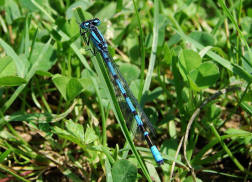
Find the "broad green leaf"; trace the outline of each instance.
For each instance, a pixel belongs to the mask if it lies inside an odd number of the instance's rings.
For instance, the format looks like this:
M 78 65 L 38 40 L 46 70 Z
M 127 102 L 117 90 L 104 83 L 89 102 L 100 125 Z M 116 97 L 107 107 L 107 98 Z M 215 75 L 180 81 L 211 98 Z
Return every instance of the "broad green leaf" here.
M 170 137 L 175 138 L 176 136 L 176 126 L 174 120 L 170 120 L 169 123 L 169 133 Z
M 195 52 L 191 50 L 184 50 L 180 53 L 179 58 L 179 70 L 181 74 L 185 80 L 189 80 L 187 78 L 189 73 L 195 69 L 199 67 L 202 61 L 201 57 Z
M 156 88 L 150 92 L 145 92 L 148 94 L 145 94 L 142 96 L 141 103 L 146 104 L 144 103 L 152 102 L 156 99 L 164 100 L 164 98 L 162 94 L 165 92 L 163 91 L 162 87 L 158 87 Z M 130 88 L 133 88 L 133 86 L 135 82 L 132 83 Z M 139 85 L 135 85 L 138 86 L 139 86 Z M 139 84 L 139 82 L 137 83 Z
M 19 8 L 16 2 L 11 0 L 10 1 L 8 0 L 6 1 L 5 2 L 5 9 L 6 13 L 5 11 L 6 20 L 8 24 L 12 24 L 13 21 L 17 19 L 21 16 L 19 9 Z
M 188 76 L 189 83 L 190 85 L 190 89 L 195 90 L 193 91 L 198 91 L 199 93 L 200 90 L 200 86 L 199 88 L 195 82 L 194 82 L 190 76 Z
M 120 64 L 120 68 L 119 66 L 120 71 L 127 82 L 130 84 L 131 82 L 132 81 L 138 78 L 140 74 L 140 71 L 138 67 L 134 65 L 126 63 Z
M 239 75 L 240 77 L 244 79 L 248 82 L 251 82 L 252 80 L 252 75 L 244 70 L 241 66 L 232 63 L 226 59 L 223 58 L 217 54 L 212 51 L 209 51 L 205 54 L 214 59 L 212 60 L 218 63 L 235 74 Z M 174 29 L 182 38 L 188 41 L 194 45 L 197 49 L 202 49 L 205 47 L 193 39 L 186 35 L 182 32 L 178 31 L 179 30 Z
M 212 35 L 206 32 L 202 32 L 196 31 L 197 32 L 193 32 L 188 35 L 195 40 L 200 43 L 204 46 L 214 46 L 214 43 L 215 41 Z
M 72 78 L 64 76 L 57 74 L 52 78 L 54 84 L 55 84 L 57 88 L 60 92 L 65 100 L 72 100 L 76 97 L 82 92 L 83 92 L 84 88 L 82 85 L 80 80 L 76 78 Z
M 207 88 L 214 85 L 218 79 L 219 77 L 219 70 L 217 66 L 212 62 L 208 61 L 203 63 L 197 68 L 190 73 L 190 76 L 194 83 L 196 83 L 197 86 L 202 89 Z
M 95 89 L 92 82 L 92 78 L 90 78 L 92 77 L 97 80 L 97 75 L 94 74 L 89 71 L 90 70 L 84 69 L 81 73 L 80 83 L 81 83 L 84 89 L 93 94 L 94 92 L 95 94 Z
M 151 122 L 153 126 L 156 126 L 158 121 L 158 113 L 155 107 L 149 106 L 151 107 L 145 108 L 144 107 L 144 111 L 148 117 L 150 122 Z
M 26 83 L 26 80 L 20 77 L 16 76 L 2 76 L 4 77 L 0 77 L 0 86 L 18 86 L 23 84 Z
M 20 58 L 13 49 L 13 48 L 0 38 L 0 44 L 4 49 L 7 55 L 11 57 L 15 63 L 16 64 L 16 68 L 19 68 L 17 69 L 18 75 L 18 76 L 23 77 L 24 77 L 25 73 L 25 62 L 24 64 L 23 59 Z
M 127 45 L 126 46 L 130 48 L 129 55 L 130 59 L 132 63 L 139 63 L 139 62 L 141 55 L 139 51 L 140 47 L 139 49 L 138 42 L 135 42 L 134 38 L 132 42 L 132 40 L 130 40 L 127 42 L 126 43 Z
M 70 79 L 69 77 L 64 76 L 57 74 L 52 78 L 53 82 L 57 88 L 60 92 L 64 99 L 67 100 L 67 96 L 66 91 L 67 85 Z
M 87 78 L 83 78 L 79 79 L 79 81 L 83 88 L 87 91 L 91 93 L 94 93 L 95 91 L 94 87 L 92 83 L 91 79 Z
M 148 170 L 153 181 L 157 182 L 161 182 L 158 171 L 156 170 L 155 166 L 151 163 L 146 162 L 146 166 Z
M 14 94 L 12 94 L 12 95 L 4 104 L 2 108 L 3 108 L 3 112 L 5 112 L 12 104 L 22 91 L 25 87 L 27 85 L 23 84 L 25 85 L 22 85 L 15 90 Z M 39 56 L 37 60 L 31 67 L 28 73 L 26 74 L 25 78 L 28 82 L 30 80 L 35 73 L 38 67 L 40 62 L 41 62 L 41 57 L 43 56 Z M 44 55 L 46 51 L 47 51 L 51 41 L 51 37 L 47 42 L 47 43 L 43 49 L 41 51 L 41 55 Z M 18 57 L 14 51 L 14 60 L 16 57 L 16 55 L 18 59 Z M 11 52 L 14 50 L 11 50 L 11 51 L 7 49 L 7 50 Z M 23 71 L 25 69 L 25 66 L 23 67 Z M 23 59 L 19 59 L 19 60 L 23 61 Z M 26 65 L 24 63 L 22 65 Z M 22 73 L 24 73 L 24 71 L 21 72 Z M 0 41 L 1 43 L 1 38 Z
M 168 19 L 166 15 L 160 14 L 158 16 L 158 45 L 159 47 L 163 45 L 165 38 L 165 30 L 168 23 Z
M 92 1 L 87 0 L 83 0 L 81 1 L 77 1 L 71 4 L 66 11 L 66 19 L 71 19 L 73 15 L 73 13 L 76 9 L 77 8 L 79 7 L 84 11 L 90 7 L 93 3 Z M 82 22 L 77 22 L 80 23 Z
M 79 35 L 79 26 L 76 22 L 75 18 L 71 18 L 69 21 L 65 22 L 62 28 L 62 30 L 66 33 L 71 37 L 72 37 L 77 34 Z
M 98 17 L 102 20 L 110 19 L 115 13 L 116 11 L 116 4 L 115 2 L 111 2 L 106 6 L 104 7 L 100 10 L 98 12 L 95 16 L 96 17 Z
M 211 50 L 212 51 L 216 53 L 222 57 L 226 59 L 230 59 L 229 58 L 226 52 L 222 49 L 218 47 L 212 47 Z
M 243 31 L 246 38 L 249 38 L 250 37 L 252 32 L 251 31 L 252 18 L 250 17 L 244 17 L 240 20 L 243 22 L 240 23 Z
M 53 77 L 53 74 L 47 71 L 38 70 L 40 71 L 36 71 L 36 74 L 41 76 L 52 77 Z
M 173 161 L 175 158 L 176 154 L 176 150 L 178 146 L 178 141 L 176 139 L 172 138 L 168 139 L 170 140 L 166 140 L 162 143 L 160 151 L 164 154 L 166 154 L 166 159 L 167 159 L 171 161 Z M 177 163 L 181 165 L 181 166 L 185 166 L 186 165 L 181 162 L 180 163 L 181 158 L 181 154 L 180 153 L 175 161 Z M 166 162 L 165 165 L 167 164 Z
M 137 98 L 139 92 L 140 80 L 139 79 L 135 79 L 135 80 L 131 82 L 130 87 L 131 90 L 134 96 Z
M 95 132 L 93 128 L 91 127 L 87 127 L 85 134 L 85 142 L 84 140 L 85 144 L 93 143 L 91 142 L 95 141 L 98 137 Z
M 123 5 L 123 0 L 117 0 L 116 13 L 117 11 L 117 13 L 122 11 Z
M 45 53 L 41 59 L 44 60 L 40 62 L 39 66 L 37 71 L 47 71 L 55 64 L 57 60 L 56 53 L 55 49 L 50 45 L 49 45 L 48 49 L 46 53 L 46 55 Z M 39 56 L 40 56 L 41 52 L 41 51 L 45 46 L 46 45 L 40 42 L 36 42 L 34 45 L 34 46 L 30 61 L 31 61 L 31 64 L 34 64 Z
M 105 168 L 106 176 L 105 174 L 106 178 L 106 182 L 113 182 L 112 174 L 111 170 L 111 166 L 107 157 L 103 160 L 105 160 Z
M 248 8 L 247 11 L 248 16 L 251 18 L 252 18 L 252 8 Z
M 34 66 L 37 68 L 37 67 L 39 67 L 39 66 L 35 66 L 37 63 L 35 65 L 34 64 L 32 66 L 25 55 L 25 54 L 20 54 L 19 57 L 23 64 L 23 63 L 25 68 L 24 70 L 25 77 L 27 79 L 28 77 L 27 76 L 28 76 L 28 74 L 30 74 L 31 71 L 33 72 L 34 71 Z M 37 58 L 38 61 L 42 61 L 40 56 L 40 58 Z M 19 70 L 16 68 L 17 70 Z
M 78 79 L 74 78 L 71 78 L 67 84 L 66 89 L 66 95 L 68 100 L 72 100 L 76 97 L 84 90 L 81 84 Z
M 12 76 L 10 75 L 15 76 L 16 74 L 16 67 L 14 62 L 11 57 L 7 56 L 6 56 L 2 58 L 0 58 L 0 77 L 7 76 Z
M 66 136 L 70 135 L 69 132 L 59 127 L 55 126 L 56 127 L 53 127 L 54 132 L 61 135 L 66 135 Z
M 172 58 L 173 54 L 171 50 L 168 46 L 169 45 L 165 44 L 163 49 L 164 55 L 164 60 L 167 64 L 171 64 L 172 60 Z
M 0 2 L 0 6 L 4 6 L 5 2 L 5 0 L 1 0 Z
M 177 34 L 175 34 L 171 36 L 167 43 L 168 47 L 170 47 L 178 43 L 181 39 L 181 37 Z
M 183 10 L 183 11 L 188 17 L 192 17 L 197 13 L 197 9 L 198 9 L 196 5 L 197 4 L 191 3 L 189 4 L 185 4 Z M 188 2 L 187 0 L 185 3 Z
M 20 3 L 22 7 L 26 8 L 30 11 L 38 11 L 39 10 L 30 0 L 26 1 L 28 0 L 19 0 Z M 41 5 L 42 5 L 44 0 L 36 0 L 37 3 Z
M 54 133 L 65 139 L 66 139 L 74 143 L 79 144 L 80 144 L 80 143 L 79 139 L 75 137 L 72 133 L 70 133 L 67 131 L 59 127 L 55 126 L 52 128 L 53 133 Z
M 137 173 L 137 167 L 127 160 L 119 160 L 117 161 L 116 161 L 112 168 L 112 173 L 113 181 L 117 182 L 134 182 L 136 181 Z
M 192 176 L 188 176 L 184 181 L 185 182 L 194 182 L 194 180 Z M 196 178 L 196 182 L 202 182 L 202 180 L 198 178 Z
M 84 141 L 84 130 L 82 125 L 78 123 L 73 122 L 72 120 L 68 120 L 67 122 L 66 120 L 66 127 L 69 133 L 70 133 L 74 136 L 80 141 Z

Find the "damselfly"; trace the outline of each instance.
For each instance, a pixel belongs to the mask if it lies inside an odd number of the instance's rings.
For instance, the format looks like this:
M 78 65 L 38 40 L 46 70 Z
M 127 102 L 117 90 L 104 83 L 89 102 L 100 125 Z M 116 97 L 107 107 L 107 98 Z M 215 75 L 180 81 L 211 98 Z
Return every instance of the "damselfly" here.
M 153 130 L 151 125 L 148 119 L 130 90 L 127 83 L 123 77 L 109 54 L 108 50 L 108 46 L 103 36 L 97 27 L 101 24 L 100 19 L 97 18 L 82 22 L 80 25 L 80 33 L 83 37 L 87 45 L 89 45 L 91 40 L 94 47 L 93 52 L 94 54 L 97 50 L 100 53 L 104 61 L 105 62 L 110 73 L 110 77 L 114 85 L 124 98 L 131 115 L 137 123 L 137 125 L 142 133 L 150 148 L 152 154 L 155 160 L 159 164 L 163 164 L 163 159 L 159 151 L 156 146 L 152 142 L 148 132 L 145 128 L 144 123 L 146 123 L 150 128 L 150 130 Z

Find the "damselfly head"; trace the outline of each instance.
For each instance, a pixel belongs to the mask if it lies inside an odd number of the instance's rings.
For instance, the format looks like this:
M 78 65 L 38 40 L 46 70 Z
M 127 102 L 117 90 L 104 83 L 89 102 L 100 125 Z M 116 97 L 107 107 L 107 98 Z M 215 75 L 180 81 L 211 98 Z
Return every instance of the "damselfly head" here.
M 93 23 L 95 26 L 99 26 L 101 22 L 98 18 L 94 18 L 96 19 L 93 19 Z
M 90 24 L 90 23 L 86 21 L 84 23 L 83 21 L 80 25 L 80 28 L 84 29 L 88 29 L 88 28 Z
M 89 28 L 91 24 L 95 26 L 99 26 L 101 22 L 100 21 L 98 18 L 93 18 L 95 19 L 88 20 L 81 23 L 80 26 L 82 29 L 88 29 Z

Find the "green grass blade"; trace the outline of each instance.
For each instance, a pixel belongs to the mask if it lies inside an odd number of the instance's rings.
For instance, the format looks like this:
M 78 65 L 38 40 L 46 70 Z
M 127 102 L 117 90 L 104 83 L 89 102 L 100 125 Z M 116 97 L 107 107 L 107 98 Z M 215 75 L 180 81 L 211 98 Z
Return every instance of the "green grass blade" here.
M 213 60 L 227 69 L 236 75 L 240 76 L 242 78 L 248 82 L 248 83 L 252 82 L 252 75 L 250 74 L 246 71 L 240 66 L 236 64 L 234 64 L 225 59 L 212 51 L 209 51 L 205 54 L 207 55 L 213 59 Z M 201 50 L 205 47 L 203 45 L 186 35 L 182 32 L 174 29 L 183 39 L 188 41 L 193 44 L 196 48 Z
M 144 36 L 142 28 L 142 25 L 139 17 L 138 8 L 135 2 L 135 0 L 133 0 L 134 8 L 137 19 L 139 29 L 140 33 L 140 38 L 139 42 L 141 55 L 141 71 L 140 80 L 141 80 L 139 88 L 138 100 L 140 100 L 143 93 L 143 92 L 144 78 L 145 61 L 145 53 L 144 40 Z
M 125 137 L 131 148 L 131 149 L 135 156 L 145 176 L 148 180 L 149 181 L 151 181 L 151 179 L 147 170 L 136 148 L 131 137 L 125 122 L 124 118 L 120 109 L 119 103 L 117 101 L 112 84 L 110 81 L 109 76 L 107 72 L 104 63 L 103 65 L 103 61 L 100 56 L 101 55 L 97 55 L 96 58 L 96 60 L 93 56 L 92 62 L 94 63 L 96 71 L 98 72 L 99 78 L 103 79 L 102 80 L 102 83 L 105 83 L 106 90 L 112 102 L 113 109 L 119 124 L 120 124 L 122 131 Z
M 16 173 L 11 169 L 6 166 L 5 166 L 1 164 L 0 165 L 0 169 L 3 171 L 5 171 L 13 176 L 17 179 L 24 182 L 31 182 L 31 181 L 24 178 Z
M 235 19 L 232 15 L 231 13 L 225 4 L 226 3 L 222 0 L 217 1 L 219 2 L 222 7 L 224 12 L 226 15 L 235 26 L 236 29 L 238 33 L 241 38 L 242 42 L 244 43 L 248 50 L 250 57 L 251 59 L 252 57 L 252 53 L 250 48 L 247 42 L 247 41 L 243 35 L 242 32 L 239 27 L 236 20 Z M 248 60 L 249 63 L 252 67 L 252 60 Z
M 35 0 L 31 0 L 31 1 L 41 12 L 45 14 L 52 23 L 55 23 L 55 21 L 51 15 L 41 6 L 40 7 L 40 3 L 39 5 Z
M 154 3 L 154 19 L 153 36 L 152 47 L 150 59 L 148 70 L 146 77 L 145 83 L 144 84 L 143 93 L 148 90 L 149 90 L 150 85 L 153 72 L 155 64 L 157 48 L 158 40 L 158 26 L 159 9 L 159 5 L 158 0 L 155 0 Z
M 32 77 L 35 73 L 39 67 L 41 61 L 43 61 L 42 58 L 44 54 L 45 54 L 49 47 L 51 40 L 52 39 L 49 39 L 46 45 L 41 52 L 40 56 L 38 58 L 34 64 L 32 66 L 30 70 L 26 76 L 25 78 L 27 81 L 27 83 L 22 85 L 18 87 L 12 96 L 6 101 L 2 107 L 2 112 L 4 113 L 11 105 L 16 99 L 22 91 L 27 85 Z M 1 38 L 0 40 L 1 42 Z
M 75 53 L 78 57 L 82 63 L 85 67 L 86 68 L 90 71 L 93 72 L 90 67 L 87 61 L 83 55 L 81 53 L 77 47 L 73 42 L 70 46 Z M 58 31 L 59 34 L 63 39 L 64 40 L 68 40 L 70 39 L 63 31 L 59 30 L 57 30 L 55 27 L 54 30 Z
M 246 171 L 246 170 L 243 166 L 233 154 L 228 147 L 224 142 L 218 132 L 212 124 L 209 125 L 216 138 L 217 138 L 219 143 L 220 143 L 222 147 L 234 163 L 240 171 L 244 172 L 248 174 L 252 175 L 252 173 L 248 171 Z
M 29 22 L 30 18 L 30 15 L 28 14 L 26 18 L 25 25 L 25 55 L 28 59 L 29 53 L 29 40 L 30 42 L 29 35 L 29 28 L 30 20 Z
M 102 99 L 99 87 L 98 88 L 99 84 L 98 85 L 97 81 L 93 76 L 89 76 L 91 77 L 91 80 L 95 89 L 96 94 L 97 94 L 99 106 L 101 114 L 102 122 L 102 142 L 105 147 L 107 144 L 106 128 L 106 120 L 104 108 L 102 104 Z
M 17 69 L 16 69 L 19 76 L 23 78 L 25 74 L 24 72 L 25 70 L 25 64 L 23 62 L 15 52 L 10 45 L 8 45 L 5 41 L 0 38 L 0 44 L 4 49 L 7 55 L 10 55 L 8 56 L 12 57 L 13 61 L 15 62 L 16 66 Z

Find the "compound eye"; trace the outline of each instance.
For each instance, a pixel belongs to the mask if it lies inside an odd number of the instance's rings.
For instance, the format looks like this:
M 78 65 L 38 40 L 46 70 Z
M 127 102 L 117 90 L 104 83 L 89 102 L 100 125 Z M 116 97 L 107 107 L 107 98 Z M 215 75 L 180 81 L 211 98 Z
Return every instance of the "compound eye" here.
M 86 29 L 88 28 L 89 24 L 90 23 L 82 23 L 80 26 L 81 28 Z
M 97 26 L 101 25 L 100 24 L 100 20 L 97 18 L 95 19 L 94 20 L 94 24 Z

